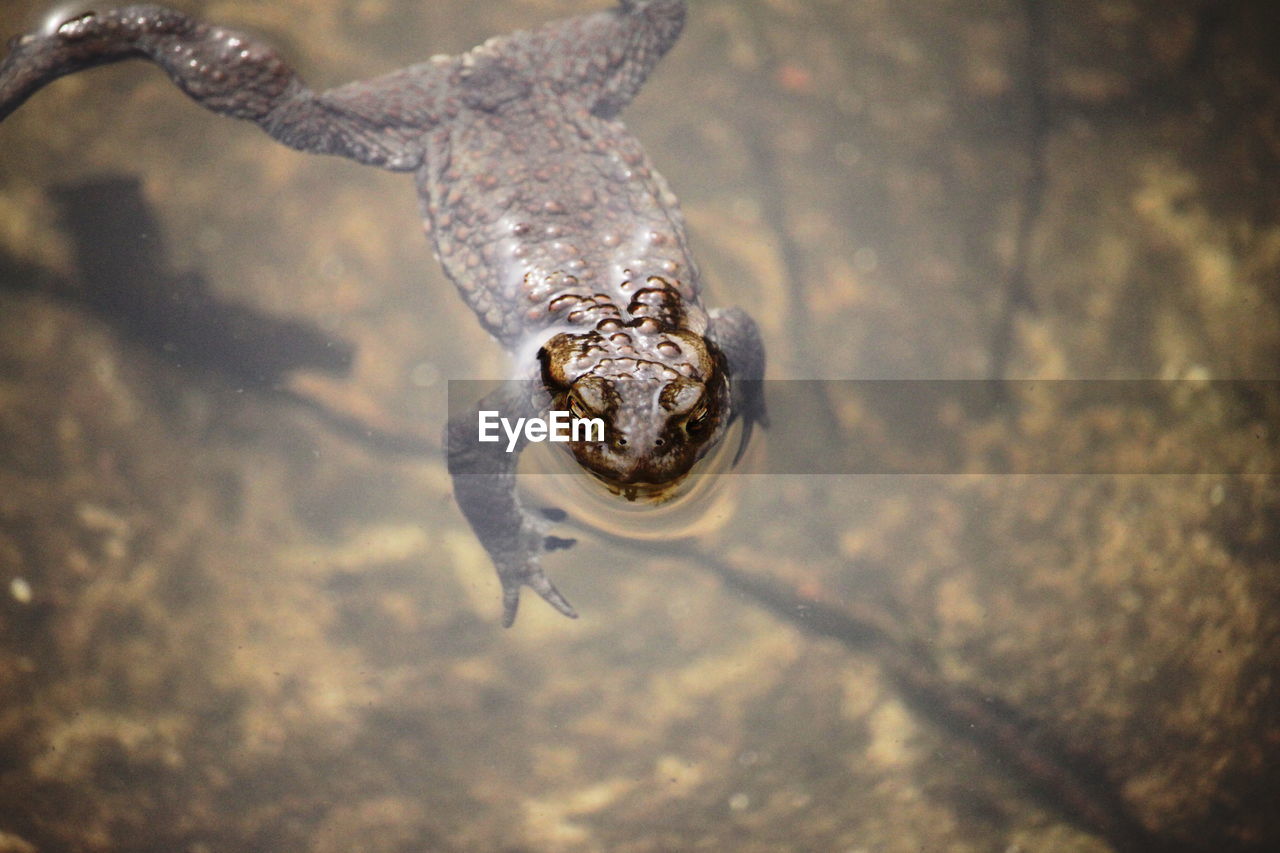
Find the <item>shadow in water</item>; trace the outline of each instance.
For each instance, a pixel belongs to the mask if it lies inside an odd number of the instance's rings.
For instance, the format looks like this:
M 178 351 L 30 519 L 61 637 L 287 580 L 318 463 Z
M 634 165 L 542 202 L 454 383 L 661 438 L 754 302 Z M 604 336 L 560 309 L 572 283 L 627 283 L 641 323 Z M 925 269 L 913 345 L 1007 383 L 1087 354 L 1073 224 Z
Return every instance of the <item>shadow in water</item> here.
M 0 256 L 0 289 L 45 293 L 69 301 L 105 321 L 125 337 L 185 369 L 205 371 L 305 406 L 334 431 L 377 452 L 427 456 L 439 454 L 438 444 L 415 435 L 376 428 L 281 385 L 294 370 L 314 370 L 345 376 L 353 362 L 354 347 L 303 322 L 275 317 L 216 298 L 199 273 L 171 271 L 155 217 L 134 177 L 112 177 L 55 191 L 62 222 L 73 243 L 79 274 L 72 279 Z M 874 658 L 911 708 L 952 735 L 977 745 L 999 771 L 1017 779 L 1049 809 L 1123 851 L 1188 851 L 1208 849 L 1155 834 L 1135 817 L 1112 774 L 1090 757 L 1069 752 L 1054 737 L 1050 726 L 999 700 L 946 680 L 919 639 L 910 637 L 881 609 L 830 604 L 807 598 L 777 582 L 764 579 L 689 544 L 645 542 L 645 555 L 667 553 L 710 573 L 745 600 L 810 635 L 835 639 L 848 649 Z M 819 408 L 831 402 L 823 396 Z
M 120 334 L 180 366 L 220 374 L 237 384 L 273 389 L 293 370 L 313 370 L 340 376 L 348 373 L 355 353 L 351 345 L 298 320 L 277 317 L 218 297 L 198 272 L 172 270 L 156 216 L 143 195 L 137 177 L 111 176 L 52 190 L 61 223 L 71 241 L 78 274 L 69 278 L 0 256 L 0 288 L 12 291 L 40 291 L 77 304 L 114 327 Z

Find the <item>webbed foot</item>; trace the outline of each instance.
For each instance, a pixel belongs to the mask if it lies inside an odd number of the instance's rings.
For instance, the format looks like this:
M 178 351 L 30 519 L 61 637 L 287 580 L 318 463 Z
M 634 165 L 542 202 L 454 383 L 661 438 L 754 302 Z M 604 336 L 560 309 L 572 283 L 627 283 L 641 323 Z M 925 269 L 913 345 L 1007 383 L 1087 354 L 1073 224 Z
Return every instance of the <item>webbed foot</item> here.
M 549 604 L 566 617 L 576 619 L 579 614 L 556 588 L 536 561 L 531 559 L 516 565 L 498 563 L 497 568 L 503 592 L 503 612 L 502 623 L 504 628 L 510 628 L 515 620 L 519 605 L 520 590 L 522 586 L 528 586 L 536 592 Z

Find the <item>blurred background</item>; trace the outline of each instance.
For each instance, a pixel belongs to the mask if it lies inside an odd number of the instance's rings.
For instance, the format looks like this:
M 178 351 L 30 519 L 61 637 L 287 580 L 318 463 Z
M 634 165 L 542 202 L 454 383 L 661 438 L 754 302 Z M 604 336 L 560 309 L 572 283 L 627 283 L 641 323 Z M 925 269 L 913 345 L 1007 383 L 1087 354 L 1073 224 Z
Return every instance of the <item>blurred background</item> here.
M 0 851 L 767 851 L 1270 849 L 1280 848 L 1279 489 L 1275 475 L 1280 349 L 1280 10 L 1257 0 L 934 0 L 694 0 L 684 36 L 623 117 L 681 198 L 712 306 L 744 305 L 763 326 L 773 379 L 1163 380 L 1183 389 L 1162 401 L 1069 406 L 1055 396 L 936 404 L 924 450 L 850 385 L 829 385 L 814 424 L 839 471 L 844 453 L 942 453 L 954 475 L 731 476 L 729 502 L 679 542 L 583 540 L 544 564 L 583 618 L 565 621 L 527 592 L 518 623 L 504 632 L 495 573 L 455 506 L 436 446 L 451 380 L 502 377 L 506 359 L 453 292 L 423 240 L 411 178 L 278 147 L 255 127 L 204 113 L 152 66 L 133 62 L 64 78 L 0 124 Z M 181 5 L 205 18 L 264 35 L 317 89 L 366 78 L 511 31 L 607 5 L 566 0 L 227 0 Z M 1069 472 L 1101 442 L 1152 475 L 992 475 L 990 459 L 1049 453 Z M 35 27 L 46 4 L 10 0 L 0 18 L 4 38 Z M 821 470 L 791 444 L 765 437 L 769 470 Z

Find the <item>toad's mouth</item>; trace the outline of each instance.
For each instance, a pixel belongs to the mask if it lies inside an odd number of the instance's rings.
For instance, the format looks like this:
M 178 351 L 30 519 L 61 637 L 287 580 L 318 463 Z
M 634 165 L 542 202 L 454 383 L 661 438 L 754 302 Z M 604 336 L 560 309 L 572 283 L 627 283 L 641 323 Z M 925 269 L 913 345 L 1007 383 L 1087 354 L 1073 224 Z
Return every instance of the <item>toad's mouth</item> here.
M 593 469 L 587 468 L 591 475 L 612 493 L 632 502 L 638 501 L 646 503 L 660 504 L 676 496 L 681 490 L 681 485 L 688 475 L 687 471 L 663 482 L 657 483 L 624 481 L 611 477 Z
M 561 509 L 580 528 L 628 541 L 666 541 L 716 531 L 733 513 L 731 507 L 740 490 L 733 486 L 738 477 L 718 476 L 731 470 L 736 437 L 732 432 L 679 479 L 658 483 L 623 483 L 597 474 L 561 446 L 547 443 L 529 445 L 521 460 L 524 487 L 529 505 Z M 740 429 L 737 423 L 730 430 Z

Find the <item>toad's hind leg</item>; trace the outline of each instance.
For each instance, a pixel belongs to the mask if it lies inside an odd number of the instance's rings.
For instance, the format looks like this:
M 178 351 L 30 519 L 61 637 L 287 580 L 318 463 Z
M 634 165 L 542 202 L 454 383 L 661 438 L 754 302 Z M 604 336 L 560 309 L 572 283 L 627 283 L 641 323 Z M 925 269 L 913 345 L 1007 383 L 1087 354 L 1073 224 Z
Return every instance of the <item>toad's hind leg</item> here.
M 360 162 L 395 170 L 413 170 L 422 162 L 422 151 L 416 140 L 435 123 L 447 72 L 430 62 L 375 79 L 319 93 L 309 90 L 272 47 L 253 37 L 207 23 L 166 7 L 143 5 L 102 12 L 88 12 L 48 26 L 44 32 L 17 37 L 10 42 L 10 52 L 0 64 L 0 121 L 48 82 L 75 71 L 130 58 L 146 58 L 163 68 L 178 86 L 201 105 L 218 113 L 255 122 L 278 141 L 300 150 L 344 156 Z
M 686 9 L 684 0 L 621 0 L 614 9 L 553 22 L 530 33 L 519 33 L 492 40 L 480 49 L 506 58 L 511 66 L 529 72 L 559 94 L 582 103 L 595 115 L 606 118 L 614 117 L 633 99 L 655 65 L 676 41 L 683 27 Z

